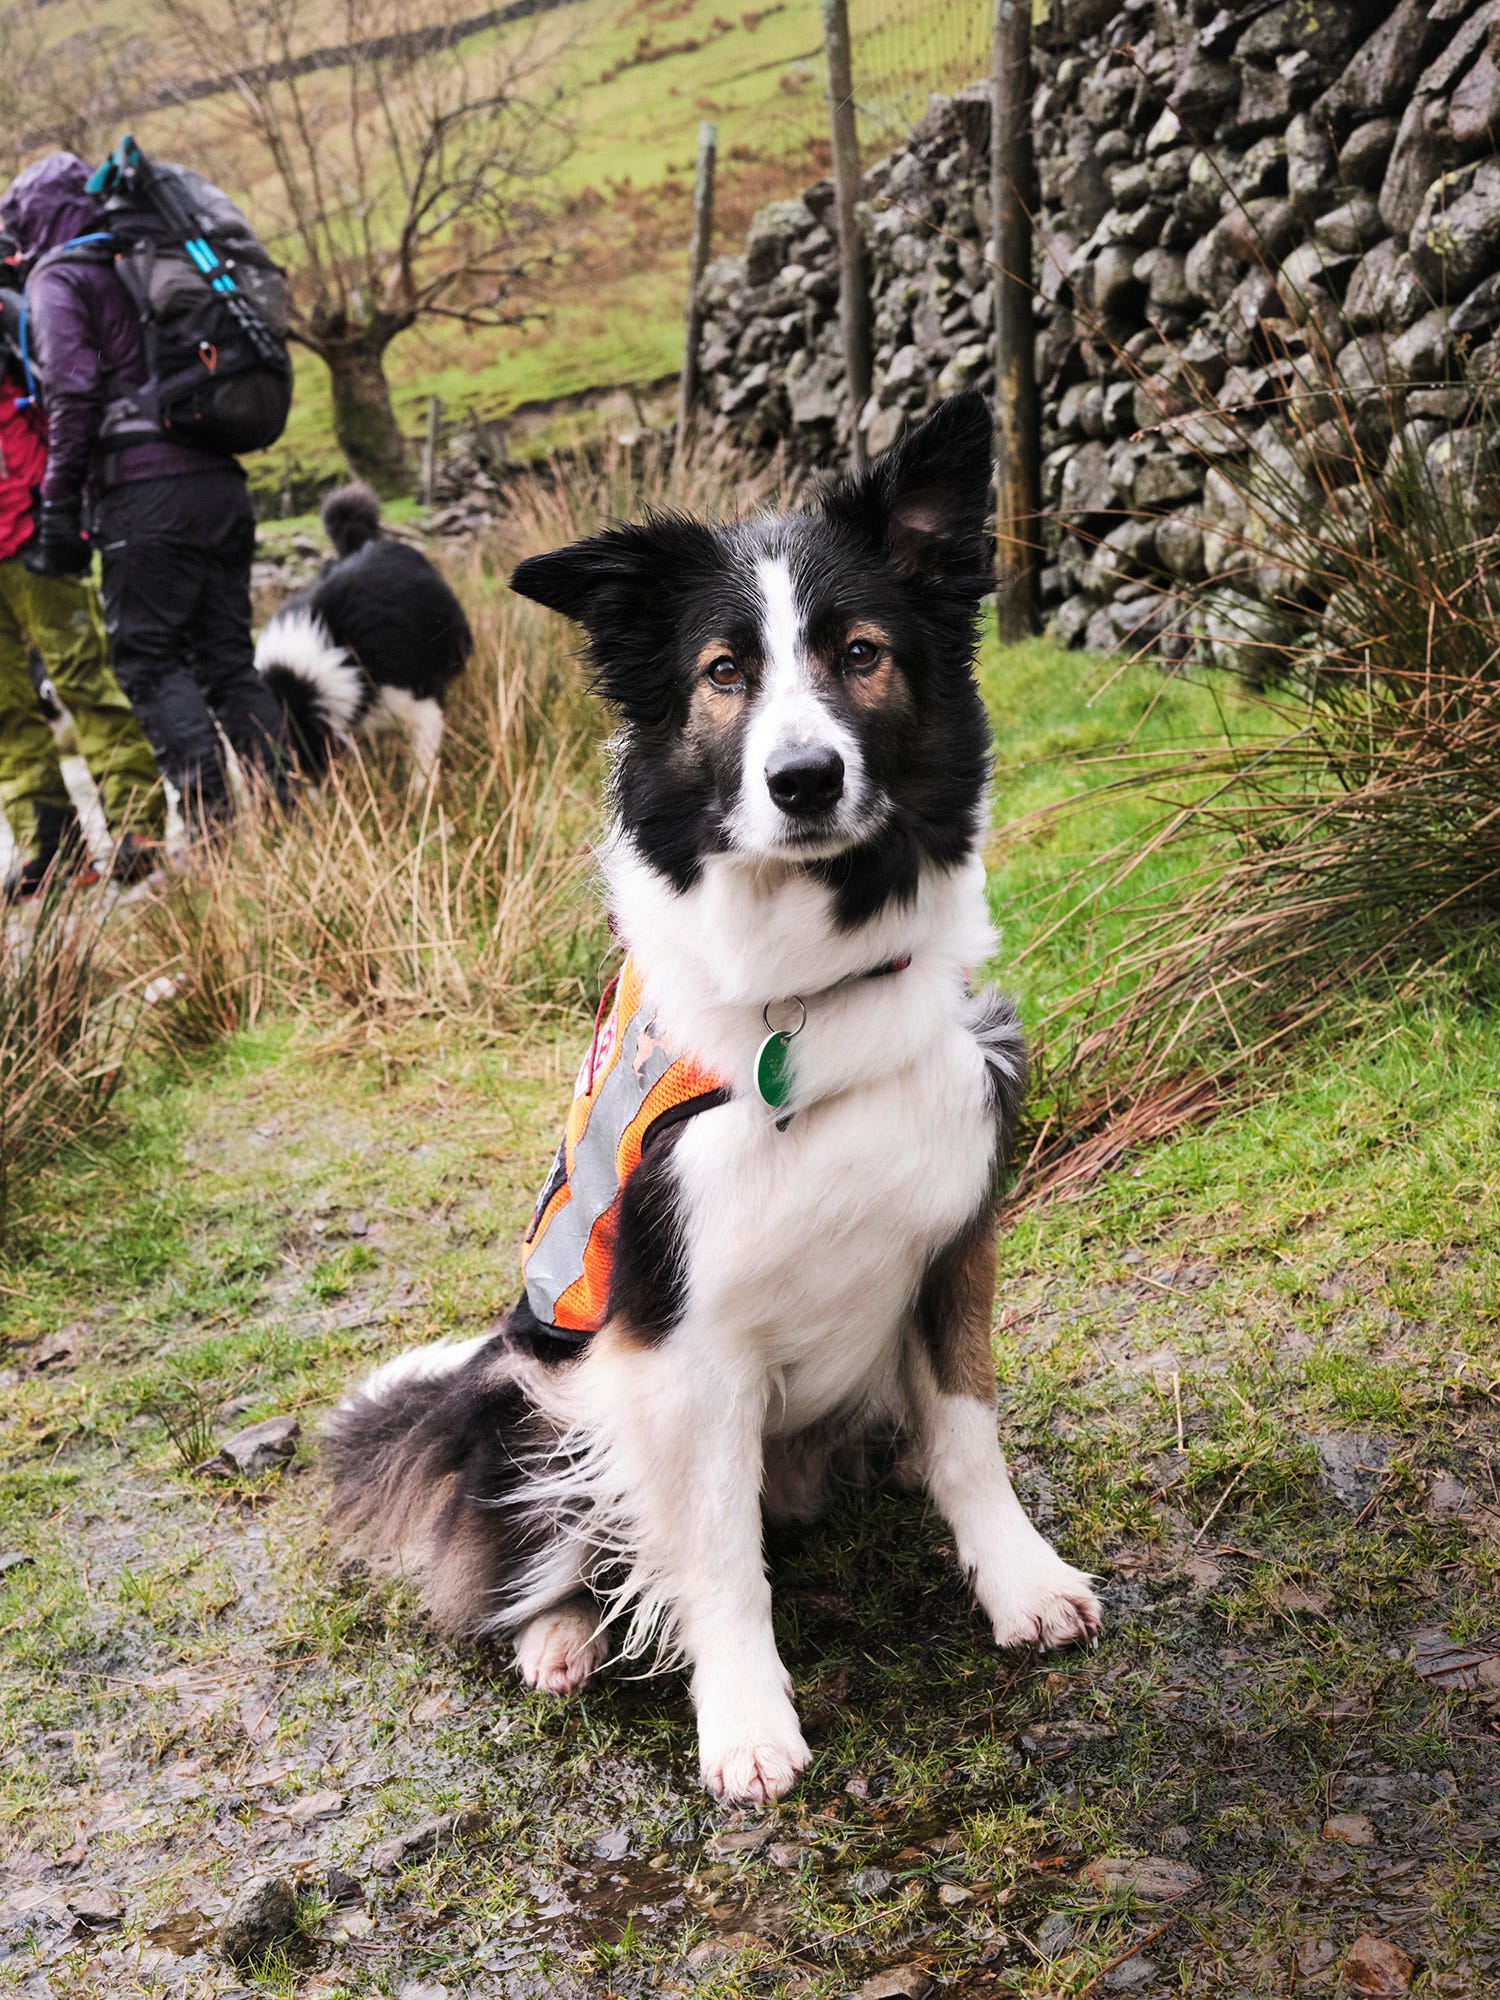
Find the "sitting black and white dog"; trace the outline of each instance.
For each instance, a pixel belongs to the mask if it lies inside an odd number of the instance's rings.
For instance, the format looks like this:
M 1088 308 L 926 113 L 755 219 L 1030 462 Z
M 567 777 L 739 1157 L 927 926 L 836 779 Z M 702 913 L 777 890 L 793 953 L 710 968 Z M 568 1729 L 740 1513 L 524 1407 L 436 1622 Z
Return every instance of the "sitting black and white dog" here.
M 429 781 L 437 772 L 447 689 L 466 667 L 474 643 L 461 603 L 437 569 L 419 550 L 382 532 L 379 500 L 370 488 L 357 481 L 326 496 L 321 517 L 336 556 L 314 583 L 279 607 L 259 636 L 254 663 L 285 709 L 293 744 L 310 776 L 320 777 L 338 746 L 397 727 L 407 735 L 416 776 Z
M 596 1032 L 525 1250 L 526 1293 L 497 1334 L 412 1351 L 381 1366 L 330 1420 L 337 1528 L 354 1551 L 402 1559 L 436 1622 L 457 1635 L 511 1634 L 526 1683 L 563 1694 L 598 1670 L 615 1634 L 625 1655 L 661 1647 L 690 1664 L 704 1784 L 725 1799 L 765 1801 L 786 1792 L 810 1758 L 773 1636 L 762 1517 L 807 1519 L 885 1449 L 939 1507 L 998 1644 L 1055 1647 L 1096 1634 L 1101 1616 L 1087 1576 L 1061 1559 L 1024 1516 L 998 1445 L 992 1341 L 997 1179 L 1023 1083 L 1024 1049 L 1012 1006 L 968 979 L 994 948 L 982 867 L 989 733 L 972 672 L 979 601 L 991 586 L 986 529 L 992 419 L 971 393 L 945 402 L 861 478 L 845 481 L 812 511 L 722 528 L 662 515 L 521 563 L 513 587 L 582 624 L 598 685 L 621 716 L 604 871 L 612 918 L 629 952 L 613 1012 Z

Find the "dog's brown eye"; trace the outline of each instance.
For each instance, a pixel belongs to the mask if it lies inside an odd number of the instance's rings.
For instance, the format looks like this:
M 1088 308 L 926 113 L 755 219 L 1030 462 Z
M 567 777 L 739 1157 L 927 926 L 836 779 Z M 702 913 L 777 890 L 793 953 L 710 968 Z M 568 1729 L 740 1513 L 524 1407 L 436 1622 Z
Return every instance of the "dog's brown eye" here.
M 867 673 L 872 670 L 880 659 L 882 649 L 873 641 L 866 639 L 857 639 L 849 642 L 845 652 L 845 665 L 847 670 L 858 674 Z
M 743 673 L 730 656 L 724 655 L 715 659 L 705 670 L 705 677 L 711 685 L 719 689 L 731 691 L 741 689 L 745 685 Z

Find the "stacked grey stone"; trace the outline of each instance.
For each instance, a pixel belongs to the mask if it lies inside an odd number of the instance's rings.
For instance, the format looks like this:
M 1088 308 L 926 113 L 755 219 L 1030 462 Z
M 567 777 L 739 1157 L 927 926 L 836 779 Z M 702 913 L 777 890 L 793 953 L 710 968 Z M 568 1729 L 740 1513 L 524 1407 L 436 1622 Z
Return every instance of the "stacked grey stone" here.
M 1042 586 L 1055 631 L 1066 640 L 1109 648 L 1181 622 L 1170 596 L 1214 587 L 1199 628 L 1236 646 L 1268 627 L 1267 608 L 1287 582 L 1245 502 L 1247 482 L 1317 505 L 1349 440 L 1330 391 L 1329 373 L 1368 453 L 1389 451 L 1392 410 L 1404 412 L 1400 444 L 1470 490 L 1494 482 L 1486 411 L 1500 366 L 1500 0 L 1056 0 L 1039 41 L 1035 123 L 1040 179 L 1037 282 L 1049 556 Z M 865 175 L 877 347 L 866 437 L 878 450 L 908 418 L 965 381 L 991 387 L 986 85 L 934 101 L 905 147 Z M 713 427 L 739 444 L 785 447 L 795 462 L 822 468 L 840 462 L 846 441 L 828 188 L 758 216 L 745 257 L 719 260 L 706 279 L 705 377 Z M 1297 402 L 1299 443 L 1289 447 L 1280 414 Z
M 982 245 L 988 226 L 989 89 L 981 83 L 951 99 L 937 96 L 901 151 L 872 165 L 862 180 L 874 307 L 874 390 L 863 416 L 867 444 L 878 453 L 907 420 L 959 386 L 994 387 L 990 331 L 993 303 Z M 712 435 L 760 450 L 785 446 L 795 464 L 816 469 L 834 468 L 847 458 L 849 424 L 838 316 L 838 265 L 830 183 L 824 180 L 796 200 L 774 203 L 755 217 L 744 254 L 713 261 L 703 278 L 704 332 L 699 355 L 705 413 Z

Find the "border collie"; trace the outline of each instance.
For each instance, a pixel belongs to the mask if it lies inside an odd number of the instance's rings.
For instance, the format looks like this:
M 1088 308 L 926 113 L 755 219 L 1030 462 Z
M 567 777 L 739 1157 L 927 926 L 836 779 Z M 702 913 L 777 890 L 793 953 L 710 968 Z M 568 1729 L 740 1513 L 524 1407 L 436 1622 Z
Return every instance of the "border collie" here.
M 436 775 L 447 688 L 464 670 L 472 649 L 472 634 L 459 600 L 431 562 L 418 549 L 383 534 L 379 500 L 370 488 L 357 481 L 326 496 L 320 515 L 336 556 L 312 585 L 280 606 L 259 636 L 254 663 L 283 705 L 294 745 L 311 777 L 322 776 L 337 746 L 399 726 L 408 738 L 416 777 L 428 782 Z
M 992 1341 L 997 1182 L 1023 1084 L 1024 1047 L 1011 1003 L 968 982 L 994 948 L 983 873 L 989 731 L 972 672 L 979 602 L 987 590 L 991 415 L 972 392 L 945 402 L 862 476 L 835 486 L 812 511 L 724 527 L 663 514 L 521 563 L 512 587 L 583 626 L 596 683 L 620 717 L 603 869 L 612 919 L 628 954 L 613 1012 L 596 1027 L 558 1155 L 527 1236 L 525 1294 L 496 1333 L 408 1352 L 377 1369 L 329 1419 L 336 1529 L 353 1552 L 402 1561 L 438 1625 L 459 1636 L 510 1635 L 525 1683 L 562 1694 L 589 1680 L 610 1650 L 689 1665 L 704 1785 L 723 1799 L 763 1802 L 784 1794 L 810 1759 L 773 1634 L 762 1519 L 811 1519 L 842 1480 L 887 1462 L 935 1501 L 998 1644 L 1054 1647 L 1095 1635 L 1101 1615 L 1087 1576 L 1058 1557 L 1021 1510 L 998 1443 Z

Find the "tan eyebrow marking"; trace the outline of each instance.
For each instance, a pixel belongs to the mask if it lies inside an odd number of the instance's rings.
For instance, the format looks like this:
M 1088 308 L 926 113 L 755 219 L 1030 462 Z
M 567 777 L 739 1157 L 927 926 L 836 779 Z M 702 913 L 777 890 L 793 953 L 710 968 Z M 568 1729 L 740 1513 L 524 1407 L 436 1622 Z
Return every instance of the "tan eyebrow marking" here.
M 882 656 L 873 667 L 861 672 L 851 672 L 840 676 L 840 684 L 849 698 L 862 708 L 875 709 L 888 705 L 900 705 L 904 697 L 904 685 L 896 674 L 889 634 L 872 620 L 862 619 L 853 622 L 846 630 L 841 643 L 841 651 L 859 640 L 878 647 Z
M 726 656 L 734 660 L 734 649 L 726 642 L 720 639 L 710 641 L 701 648 L 696 660 L 695 671 L 701 674 L 719 658 Z

